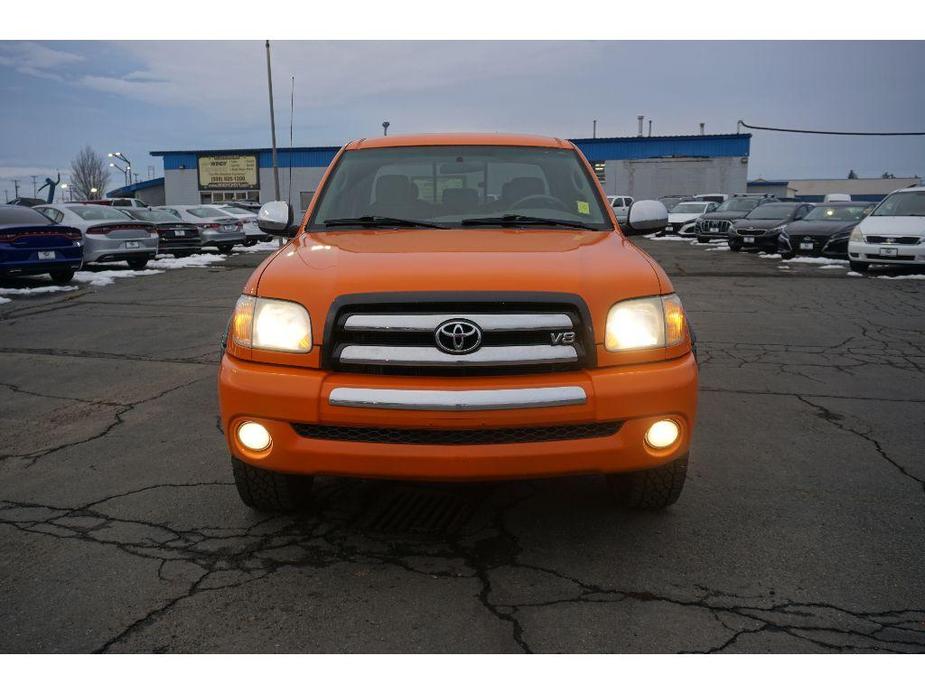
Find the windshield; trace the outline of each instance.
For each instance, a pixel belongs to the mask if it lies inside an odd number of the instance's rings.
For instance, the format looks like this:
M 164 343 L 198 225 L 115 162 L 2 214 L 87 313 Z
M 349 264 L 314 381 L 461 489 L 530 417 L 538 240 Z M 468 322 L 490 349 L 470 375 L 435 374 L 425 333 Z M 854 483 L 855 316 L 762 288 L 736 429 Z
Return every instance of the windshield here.
M 894 193 L 889 196 L 873 211 L 872 216 L 925 216 L 925 191 L 917 191 L 913 192 L 904 192 Z
M 151 222 L 177 222 L 177 218 L 173 215 L 165 211 L 159 210 L 132 209 L 123 211 L 136 219 Z
M 127 219 L 127 215 L 120 211 L 107 206 L 97 205 L 89 205 L 85 206 L 69 206 L 69 209 L 79 216 L 84 220 L 92 221 L 95 220 L 117 220 L 124 221 Z
M 707 205 L 704 203 L 680 203 L 671 209 L 671 213 L 702 213 L 705 209 Z
M 228 217 L 227 213 L 223 212 L 218 209 L 206 207 L 187 208 L 188 213 L 196 217 L 203 218 L 215 218 Z
M 236 215 L 240 216 L 247 215 L 253 216 L 253 212 L 236 206 L 227 205 L 225 206 L 221 206 L 219 209 L 229 214 Z
M 387 147 L 348 151 L 343 154 L 325 186 L 308 226 L 312 230 L 360 228 L 360 223 L 350 224 L 349 219 L 385 217 L 444 227 L 460 226 L 464 220 L 497 219 L 509 215 L 520 215 L 521 219 L 503 221 L 504 226 L 530 225 L 526 217 L 540 217 L 564 227 L 573 222 L 578 228 L 613 229 L 587 170 L 574 150 L 538 147 L 457 145 L 437 146 Z M 402 226 L 395 221 L 381 226 Z
M 716 208 L 715 212 L 746 212 L 754 209 L 758 204 L 760 200 L 753 198 L 734 198 L 725 201 Z
M 862 219 L 867 211 L 869 211 L 870 206 L 859 205 L 855 206 L 848 205 L 844 206 L 827 206 L 824 205 L 816 207 L 812 210 L 804 217 L 804 221 L 822 221 L 843 222 L 858 221 Z
M 745 218 L 750 220 L 757 219 L 765 220 L 784 219 L 790 216 L 795 208 L 795 205 L 784 203 L 773 203 L 771 204 L 765 204 L 758 207 L 748 214 Z

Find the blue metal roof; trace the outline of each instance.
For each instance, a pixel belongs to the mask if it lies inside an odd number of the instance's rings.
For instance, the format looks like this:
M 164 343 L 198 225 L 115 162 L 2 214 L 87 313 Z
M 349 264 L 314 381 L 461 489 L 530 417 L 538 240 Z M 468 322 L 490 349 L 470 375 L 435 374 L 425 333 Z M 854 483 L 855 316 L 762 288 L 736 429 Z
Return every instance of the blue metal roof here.
M 749 157 L 751 134 L 724 134 L 722 135 L 694 135 L 684 136 L 595 138 L 571 139 L 590 161 L 637 159 L 672 157 Z
M 164 177 L 161 177 L 140 182 L 119 188 L 106 193 L 106 197 L 110 198 L 125 197 L 129 197 L 137 191 L 145 189 L 164 185 Z
M 653 137 L 580 138 L 570 140 L 577 145 L 590 161 L 671 157 L 749 157 L 751 134 L 721 134 L 717 135 L 688 135 Z M 151 156 L 163 156 L 165 170 L 184 169 L 196 169 L 199 155 L 232 155 L 257 154 L 259 168 L 270 168 L 272 164 L 272 154 L 269 148 L 250 149 L 199 150 L 189 151 L 151 151 Z M 277 148 L 279 167 L 326 167 L 341 147 L 311 147 Z

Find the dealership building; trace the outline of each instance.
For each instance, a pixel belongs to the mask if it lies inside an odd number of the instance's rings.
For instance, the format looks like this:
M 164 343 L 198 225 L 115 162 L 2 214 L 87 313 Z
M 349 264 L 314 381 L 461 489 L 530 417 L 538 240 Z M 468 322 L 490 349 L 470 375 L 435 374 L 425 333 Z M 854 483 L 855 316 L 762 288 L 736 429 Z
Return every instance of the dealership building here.
M 592 164 L 607 194 L 630 195 L 637 199 L 711 192 L 746 193 L 750 134 L 722 135 L 687 135 L 652 137 L 589 138 L 573 140 Z M 244 199 L 266 202 L 275 199 L 271 149 L 250 149 L 155 151 L 150 155 L 163 158 L 164 177 L 138 183 L 108 192 L 108 197 L 135 197 L 151 204 L 192 204 Z M 281 197 L 298 209 L 305 209 L 316 189 L 326 168 L 340 147 L 296 147 L 277 149 Z

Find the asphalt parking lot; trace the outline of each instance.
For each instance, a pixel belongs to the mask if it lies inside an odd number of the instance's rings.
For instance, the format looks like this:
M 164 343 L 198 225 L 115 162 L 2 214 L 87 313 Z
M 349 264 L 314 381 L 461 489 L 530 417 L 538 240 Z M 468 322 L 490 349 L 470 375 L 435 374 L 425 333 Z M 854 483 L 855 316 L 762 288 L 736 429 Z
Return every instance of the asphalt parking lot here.
M 316 509 L 301 516 L 268 516 L 249 510 L 237 498 L 217 417 L 215 378 L 221 332 L 242 285 L 263 254 L 237 255 L 220 264 L 147 276 L 55 295 L 21 297 L 0 307 L 0 652 L 521 652 L 925 652 L 925 282 L 861 278 L 807 264 L 783 268 L 773 260 L 645 239 L 639 241 L 671 274 L 698 334 L 702 396 L 688 482 L 680 502 L 662 514 L 632 513 L 613 509 L 602 479 L 579 478 L 473 485 L 433 485 L 338 479 L 319 480 Z

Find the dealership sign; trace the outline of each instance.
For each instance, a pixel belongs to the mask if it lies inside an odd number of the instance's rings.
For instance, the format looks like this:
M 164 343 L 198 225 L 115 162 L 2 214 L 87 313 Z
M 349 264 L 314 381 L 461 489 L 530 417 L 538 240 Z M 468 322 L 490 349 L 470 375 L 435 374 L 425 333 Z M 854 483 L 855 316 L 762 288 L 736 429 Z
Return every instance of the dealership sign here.
M 247 155 L 203 155 L 198 157 L 199 184 L 201 189 L 258 189 L 258 168 L 256 155 Z

